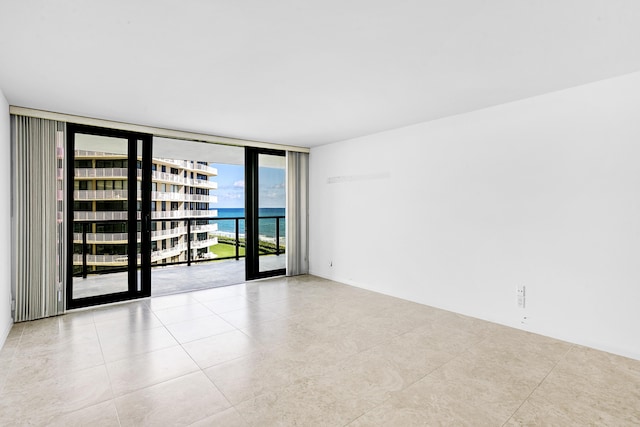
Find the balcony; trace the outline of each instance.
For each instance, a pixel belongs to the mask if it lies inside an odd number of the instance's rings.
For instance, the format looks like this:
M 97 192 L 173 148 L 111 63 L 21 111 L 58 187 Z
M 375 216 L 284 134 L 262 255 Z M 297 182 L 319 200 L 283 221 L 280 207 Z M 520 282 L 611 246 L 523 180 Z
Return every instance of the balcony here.
M 217 196 L 213 195 L 188 194 L 176 192 L 164 192 L 152 191 L 152 200 L 161 201 L 169 201 L 190 202 L 194 202 L 217 203 Z
M 217 237 L 210 237 L 210 238 L 198 240 L 192 240 L 190 245 L 192 250 L 193 249 L 199 249 L 209 247 L 218 243 L 218 241 Z
M 209 181 L 187 178 L 183 177 L 182 175 L 178 175 L 169 173 L 156 171 L 152 171 L 152 180 L 155 182 L 163 182 L 190 186 L 195 187 L 205 188 L 212 189 L 217 189 L 217 183 L 213 181 Z
M 74 168 L 74 176 L 77 178 L 115 178 L 128 179 L 128 170 L 125 168 Z M 137 169 L 137 177 L 141 179 L 141 170 Z
M 187 225 L 165 230 L 158 230 L 152 231 L 152 241 L 178 237 L 182 241 L 169 248 L 152 251 L 151 258 L 153 263 L 168 264 L 160 261 L 177 256 L 185 254 L 186 261 L 181 260 L 189 265 L 194 262 L 211 260 L 215 255 L 200 255 L 194 252 L 199 249 L 211 247 L 220 243 L 219 238 L 224 240 L 224 244 L 231 247 L 231 252 L 227 249 L 221 257 L 239 259 L 244 256 L 240 248 L 245 246 L 244 235 L 240 233 L 238 225 L 244 218 L 237 217 L 231 218 L 211 218 L 217 222 L 222 221 L 235 221 L 235 233 L 222 233 L 211 234 L 218 230 L 218 223 L 198 224 L 192 224 L 200 218 L 191 217 L 181 221 Z M 90 245 L 95 244 L 126 244 L 128 240 L 128 233 L 95 233 L 89 232 L 92 227 L 91 221 L 85 221 L 83 225 L 84 233 L 74 233 L 74 243 L 79 245 L 83 253 L 73 255 L 74 265 L 82 266 L 82 275 L 86 277 L 91 266 L 127 266 L 127 255 L 101 254 L 89 253 L 94 250 Z M 284 254 L 284 239 L 276 231 L 276 237 L 266 237 L 261 235 L 259 239 L 259 250 L 260 256 L 272 254 L 278 256 Z M 274 219 L 277 225 L 285 217 L 264 217 L 260 219 Z M 187 230 L 191 230 L 191 237 L 188 241 L 184 242 Z M 197 233 L 207 233 L 203 238 L 198 238 Z M 140 242 L 141 234 L 137 233 L 138 242 Z
M 205 217 L 214 217 L 218 214 L 216 210 L 175 210 L 171 211 L 151 211 L 152 219 L 178 219 L 192 217 L 204 218 Z
M 73 196 L 75 201 L 100 200 L 98 201 L 109 200 L 128 200 L 128 190 L 124 189 L 122 190 L 74 190 Z M 141 199 L 141 193 L 142 192 L 138 191 L 138 199 Z
M 199 164 L 196 162 L 187 160 L 165 159 L 153 159 L 165 164 L 173 165 L 183 169 L 196 171 L 200 171 L 212 176 L 217 176 L 217 169 L 206 165 Z
M 74 221 L 111 221 L 118 220 L 120 221 L 127 220 L 128 216 L 128 211 L 100 211 L 96 212 L 90 211 L 74 211 Z M 138 215 L 137 219 L 140 220 L 140 214 L 138 211 Z

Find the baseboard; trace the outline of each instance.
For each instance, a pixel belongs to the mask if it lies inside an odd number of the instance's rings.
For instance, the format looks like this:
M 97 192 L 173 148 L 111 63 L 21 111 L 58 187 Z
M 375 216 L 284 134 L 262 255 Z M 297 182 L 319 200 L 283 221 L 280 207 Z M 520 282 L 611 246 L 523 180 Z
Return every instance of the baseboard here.
M 13 320 L 9 317 L 9 321 L 4 331 L 0 332 L 0 349 L 3 347 L 10 332 L 12 328 L 13 324 Z
M 640 360 L 640 352 L 627 349 L 602 344 L 582 337 L 568 336 L 551 331 L 547 329 L 537 327 L 534 325 L 524 325 L 514 322 L 510 322 L 494 318 L 490 319 L 479 316 L 477 314 L 458 311 L 445 307 L 438 307 L 395 295 L 378 291 L 354 281 L 337 277 L 332 277 L 312 271 L 308 274 L 318 277 L 351 286 L 393 297 L 403 299 L 436 308 L 452 312 L 458 314 L 498 324 L 520 330 L 570 343 L 629 358 L 636 360 Z

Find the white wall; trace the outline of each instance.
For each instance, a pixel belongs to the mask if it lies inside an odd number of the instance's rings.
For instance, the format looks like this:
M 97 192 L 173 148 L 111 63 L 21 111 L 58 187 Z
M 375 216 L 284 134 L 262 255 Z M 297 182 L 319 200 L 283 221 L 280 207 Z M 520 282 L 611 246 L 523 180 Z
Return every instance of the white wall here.
M 1 90 L 0 91 L 0 210 L 0 241 L 4 242 L 0 247 L 0 259 L 2 259 L 4 267 L 0 269 L 0 348 L 2 347 L 13 323 L 11 317 L 11 270 L 10 266 L 11 262 L 11 228 L 10 205 L 11 200 L 10 191 L 11 168 L 9 106 Z
M 364 288 L 640 359 L 640 136 L 640 72 L 466 114 L 311 149 L 310 163 L 310 273 Z M 527 286 L 526 309 L 517 308 L 516 290 L 519 283 Z

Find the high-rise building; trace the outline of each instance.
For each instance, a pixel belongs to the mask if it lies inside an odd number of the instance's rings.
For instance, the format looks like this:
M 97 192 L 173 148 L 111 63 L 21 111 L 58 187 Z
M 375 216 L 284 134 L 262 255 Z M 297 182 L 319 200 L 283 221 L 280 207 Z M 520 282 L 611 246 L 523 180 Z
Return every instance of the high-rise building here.
M 76 149 L 74 167 L 74 273 L 80 273 L 84 261 L 88 273 L 126 268 L 128 261 L 128 236 L 126 219 L 128 214 L 127 196 L 129 187 L 127 157 L 121 154 L 81 150 Z M 191 260 L 211 259 L 215 257 L 209 250 L 210 246 L 217 244 L 217 238 L 209 234 L 217 230 L 217 225 L 204 218 L 217 216 L 217 210 L 210 209 L 218 198 L 212 193 L 217 187 L 217 183 L 211 179 L 217 175 L 217 170 L 209 166 L 207 162 L 154 158 L 152 165 L 152 194 L 151 213 L 152 265 L 188 261 L 188 233 L 190 233 Z M 138 212 L 141 202 L 141 162 L 138 158 L 137 166 Z M 86 244 L 83 256 L 83 227 L 86 227 Z M 192 218 L 188 225 L 185 218 Z M 138 232 L 138 247 L 140 242 Z

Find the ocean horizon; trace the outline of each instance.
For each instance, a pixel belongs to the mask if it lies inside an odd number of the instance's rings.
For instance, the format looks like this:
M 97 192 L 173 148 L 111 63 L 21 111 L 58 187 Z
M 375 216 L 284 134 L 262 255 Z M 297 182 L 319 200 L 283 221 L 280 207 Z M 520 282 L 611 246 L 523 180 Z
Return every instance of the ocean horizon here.
M 261 219 L 259 222 L 259 235 L 271 238 L 276 238 L 276 219 Z M 245 217 L 245 208 L 219 208 L 213 207 L 209 210 L 218 210 L 218 218 L 224 218 Z M 218 224 L 218 231 L 225 233 L 235 233 L 235 221 L 231 220 L 214 220 L 213 222 Z M 259 217 L 284 216 L 286 211 L 285 208 L 259 208 Z M 279 231 L 280 237 L 285 237 L 286 229 L 285 219 L 280 219 L 280 229 Z M 245 224 L 242 218 L 239 222 L 239 234 L 245 234 Z

